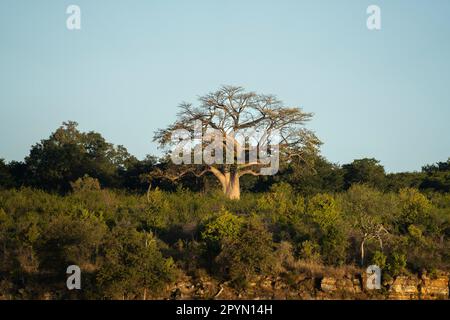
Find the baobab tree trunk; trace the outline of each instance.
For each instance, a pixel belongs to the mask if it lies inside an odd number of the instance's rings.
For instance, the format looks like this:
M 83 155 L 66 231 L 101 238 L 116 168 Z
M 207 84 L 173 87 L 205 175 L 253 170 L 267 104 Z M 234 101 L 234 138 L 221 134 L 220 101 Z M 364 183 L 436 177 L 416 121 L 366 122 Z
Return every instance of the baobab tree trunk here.
M 224 174 L 224 181 L 222 183 L 223 190 L 226 196 L 230 199 L 235 200 L 239 200 L 240 198 L 240 192 L 239 175 L 236 173 L 230 173 L 228 172 Z
M 239 180 L 240 176 L 238 172 L 234 170 L 230 172 L 230 171 L 222 173 L 217 168 L 211 167 L 210 170 L 216 177 L 220 181 L 224 193 L 229 199 L 236 200 L 240 200 L 240 187 Z

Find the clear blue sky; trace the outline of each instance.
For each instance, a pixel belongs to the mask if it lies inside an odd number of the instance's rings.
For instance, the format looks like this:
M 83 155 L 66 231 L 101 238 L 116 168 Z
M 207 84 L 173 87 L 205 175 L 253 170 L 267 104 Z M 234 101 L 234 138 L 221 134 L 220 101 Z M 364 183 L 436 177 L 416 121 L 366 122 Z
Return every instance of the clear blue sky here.
M 341 164 L 363 157 L 376 157 L 390 171 L 419 170 L 423 164 L 446 160 L 450 155 L 450 0 L 375 0 L 281 1 L 242 0 L 238 1 L 198 0 L 186 1 L 164 0 L 90 0 L 52 1 L 0 0 L 0 156 L 8 160 L 21 160 L 27 155 L 32 144 L 47 136 L 66 120 L 78 121 L 81 129 L 99 131 L 108 141 L 124 145 L 133 154 L 140 158 L 158 151 L 152 140 L 153 132 L 175 120 L 176 106 L 182 101 L 195 101 L 196 97 L 218 88 L 222 84 L 240 85 L 257 92 L 275 94 L 287 104 L 301 106 L 316 115 L 309 125 L 323 141 L 322 154 L 330 160 Z M 382 12 L 382 30 L 373 32 L 366 29 L 366 7 L 371 4 L 380 5 Z M 82 31 L 66 30 L 66 7 L 70 4 L 80 5 L 82 13 Z

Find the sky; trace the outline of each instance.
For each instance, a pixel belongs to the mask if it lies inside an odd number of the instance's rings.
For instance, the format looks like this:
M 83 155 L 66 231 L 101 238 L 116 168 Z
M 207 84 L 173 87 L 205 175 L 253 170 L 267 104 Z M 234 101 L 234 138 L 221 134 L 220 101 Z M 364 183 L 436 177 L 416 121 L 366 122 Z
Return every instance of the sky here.
M 331 162 L 343 164 L 362 157 L 373 157 L 379 160 L 388 172 L 420 170 L 423 165 L 447 160 L 450 154 L 450 0 L 340 0 L 271 0 L 192 0 L 188 1 L 162 0 L 38 0 L 0 0 L 0 157 L 8 160 L 23 160 L 32 145 L 47 137 L 66 120 L 78 121 L 80 130 L 100 132 L 111 143 L 124 145 L 130 153 L 142 159 L 146 154 L 160 154 L 152 139 L 154 131 L 175 121 L 178 104 L 184 101 L 195 103 L 197 98 L 224 85 L 237 85 L 259 93 L 274 94 L 288 106 L 298 106 L 315 115 L 307 125 L 324 142 L 320 152 Z M 81 8 L 81 30 L 68 30 L 66 26 L 66 8 L 73 3 Z M 374 4 L 381 8 L 381 30 L 371 31 L 366 27 L 367 7 Z

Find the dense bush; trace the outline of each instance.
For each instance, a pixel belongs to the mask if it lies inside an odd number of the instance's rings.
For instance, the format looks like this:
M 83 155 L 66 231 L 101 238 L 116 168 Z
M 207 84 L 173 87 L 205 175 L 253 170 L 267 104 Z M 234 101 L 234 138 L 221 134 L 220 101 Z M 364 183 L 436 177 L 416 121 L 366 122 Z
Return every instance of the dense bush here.
M 126 223 L 122 224 L 114 228 L 106 239 L 106 243 L 102 250 L 104 253 L 104 262 L 98 271 L 97 278 L 100 289 L 104 297 L 120 299 L 133 298 L 146 299 L 148 292 L 152 293 L 163 288 L 165 284 L 173 280 L 176 275 L 172 258 L 165 259 L 162 255 L 157 246 L 156 239 L 150 234 L 139 232 Z
M 300 194 L 299 189 L 285 182 L 276 182 L 264 193 L 245 192 L 239 201 L 229 200 L 214 189 L 203 192 L 194 192 L 179 186 L 170 193 L 157 187 L 145 194 L 129 193 L 119 189 L 102 189 L 99 180 L 83 175 L 70 184 L 72 192 L 64 194 L 55 194 L 28 187 L 0 189 L 0 296 L 8 298 L 52 298 L 141 299 L 157 295 L 182 273 L 197 277 L 206 273 L 220 281 L 230 281 L 238 288 L 244 288 L 255 276 L 291 272 L 297 264 L 332 266 L 348 265 L 365 267 L 372 263 L 378 264 L 388 276 L 396 276 L 403 273 L 427 271 L 432 274 L 437 270 L 450 271 L 450 197 L 448 193 L 402 187 L 395 191 L 383 191 L 372 184 L 353 183 L 345 192 Z M 72 264 L 80 266 L 83 273 L 83 290 L 71 293 L 65 288 L 66 268 Z M 369 177 L 374 172 L 363 168 Z
M 158 159 L 151 156 L 139 161 L 123 147 L 110 144 L 97 132 L 80 132 L 75 122 L 66 122 L 48 137 L 35 144 L 23 162 L 0 160 L 0 299 L 45 298 L 145 299 L 156 295 L 182 273 L 197 277 L 207 273 L 220 281 L 231 281 L 237 287 L 245 287 L 252 278 L 258 275 L 293 272 L 298 265 L 320 266 L 330 268 L 343 265 L 365 267 L 372 262 L 382 267 L 387 277 L 409 272 L 450 272 L 450 160 L 422 167 L 421 172 L 387 173 L 377 159 L 359 159 L 341 166 L 330 162 L 315 153 L 305 153 L 301 158 L 282 163 L 278 174 L 273 176 L 243 176 L 241 183 L 242 194 L 239 201 L 228 200 L 219 189 L 217 181 L 209 176 L 194 177 L 188 175 L 175 182 L 150 173 L 162 170 L 168 165 L 167 158 Z M 83 273 L 83 290 L 71 293 L 65 288 L 66 268 L 72 264 L 80 266 Z
M 276 267 L 276 263 L 274 251 L 274 245 L 272 241 L 272 235 L 258 218 L 253 216 L 249 218 L 242 228 L 237 236 L 223 238 L 222 243 L 222 248 L 221 252 L 217 258 L 217 263 L 220 269 L 236 286 L 241 287 L 246 286 L 248 280 L 255 275 L 264 275 L 270 274 L 272 270 Z

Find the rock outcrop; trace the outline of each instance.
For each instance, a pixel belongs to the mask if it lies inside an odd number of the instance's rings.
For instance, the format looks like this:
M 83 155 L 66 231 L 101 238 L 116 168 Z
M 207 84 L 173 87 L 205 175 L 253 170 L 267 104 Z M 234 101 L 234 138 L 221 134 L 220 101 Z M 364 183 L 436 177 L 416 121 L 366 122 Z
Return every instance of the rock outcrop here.
M 440 276 L 436 278 L 431 278 L 423 275 L 420 279 L 414 276 L 400 276 L 396 278 L 390 287 L 388 297 L 389 299 L 412 300 L 421 299 L 425 300 L 444 299 L 448 299 L 449 295 L 449 280 L 448 276 Z
M 426 300 L 435 299 L 448 299 L 449 295 L 449 278 L 446 276 L 442 276 L 432 279 L 426 276 L 422 276 L 422 281 L 420 287 L 420 299 Z
M 415 300 L 419 298 L 419 279 L 415 277 L 398 276 L 391 285 L 389 289 L 388 298 L 394 300 Z
M 449 276 L 428 277 L 424 275 L 420 278 L 416 276 L 399 276 L 383 284 L 381 290 L 366 290 L 364 278 L 359 274 L 348 274 L 344 276 L 329 276 L 321 278 L 316 278 L 303 274 L 286 277 L 257 277 L 251 281 L 245 289 L 237 290 L 228 283 L 219 283 L 206 276 L 199 278 L 183 277 L 170 289 L 166 297 L 159 297 L 163 299 L 253 299 L 275 299 L 279 300 L 288 299 L 378 299 L 413 300 L 422 299 L 426 300 L 435 299 L 449 299 Z
M 361 283 L 359 279 L 351 276 L 348 276 L 344 278 L 324 277 L 321 281 L 321 290 L 328 293 L 339 292 L 337 291 L 345 292 L 353 294 L 361 293 Z

